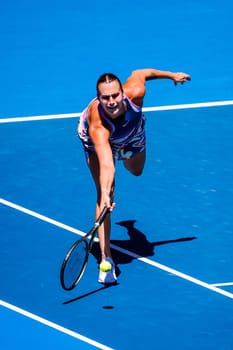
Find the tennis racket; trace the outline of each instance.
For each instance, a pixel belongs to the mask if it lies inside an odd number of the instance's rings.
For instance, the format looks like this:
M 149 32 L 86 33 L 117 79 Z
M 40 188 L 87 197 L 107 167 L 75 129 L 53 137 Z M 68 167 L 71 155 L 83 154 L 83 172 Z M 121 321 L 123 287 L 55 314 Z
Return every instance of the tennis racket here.
M 86 268 L 88 261 L 89 254 L 91 250 L 95 235 L 98 229 L 103 222 L 106 216 L 109 212 L 109 209 L 105 206 L 98 218 L 88 233 L 78 240 L 71 246 L 66 255 L 61 266 L 60 275 L 60 281 L 63 288 L 68 291 L 73 289 L 78 284 L 82 277 Z

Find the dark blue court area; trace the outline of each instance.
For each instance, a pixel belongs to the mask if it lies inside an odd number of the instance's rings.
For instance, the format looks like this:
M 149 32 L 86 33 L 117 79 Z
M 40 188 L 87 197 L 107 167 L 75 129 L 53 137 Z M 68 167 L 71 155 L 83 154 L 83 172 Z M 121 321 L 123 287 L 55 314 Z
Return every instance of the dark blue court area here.
M 233 7 L 231 1 L 188 1 L 157 3 L 148 0 L 144 2 L 78 2 L 69 0 L 34 3 L 28 1 L 1 3 L 0 20 L 2 45 L 1 66 L 0 150 L 1 164 L 0 180 L 1 256 L 0 313 L 1 327 L 0 350 L 25 349 L 44 349 L 71 350 L 75 349 L 156 350 L 233 350 L 233 344 L 233 121 L 232 22 L 231 15 Z M 70 293 L 62 289 L 59 278 L 61 264 L 68 247 L 93 226 L 95 203 L 95 188 L 84 158 L 82 146 L 76 135 L 79 114 L 95 93 L 95 81 L 102 72 L 111 71 L 119 75 L 123 81 L 133 69 L 148 67 L 188 72 L 193 80 L 175 88 L 170 81 L 156 81 L 148 82 L 144 108 L 147 138 L 147 160 L 143 175 L 135 178 L 125 170 L 121 162 L 117 162 L 116 185 L 116 207 L 112 214 L 112 248 L 119 275 L 117 286 L 104 287 L 97 282 L 99 249 L 97 240 L 93 246 L 86 272 L 78 286 Z

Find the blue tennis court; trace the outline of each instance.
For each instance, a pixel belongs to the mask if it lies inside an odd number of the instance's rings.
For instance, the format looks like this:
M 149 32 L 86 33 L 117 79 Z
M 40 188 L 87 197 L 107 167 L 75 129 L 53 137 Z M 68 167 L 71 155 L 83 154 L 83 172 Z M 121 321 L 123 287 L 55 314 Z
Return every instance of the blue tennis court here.
M 1 312 L 1 349 L 114 349 L 118 350 L 140 349 L 231 350 L 233 346 L 233 275 L 232 271 L 233 223 L 233 109 L 232 38 L 231 2 L 201 1 L 156 3 L 146 0 L 142 5 L 139 1 L 113 4 L 104 0 L 100 5 L 93 1 L 81 3 L 69 0 L 34 3 L 27 1 L 2 4 L 0 27 L 2 43 L 1 68 L 0 150 L 1 160 L 1 239 Z M 71 292 L 64 291 L 60 285 L 59 272 L 64 255 L 72 243 L 92 226 L 95 203 L 95 189 L 84 158 L 82 146 L 76 135 L 76 129 L 80 112 L 95 94 L 95 81 L 104 71 L 112 71 L 124 80 L 133 69 L 146 67 L 185 71 L 193 77 L 191 82 L 175 87 L 168 81 L 148 82 L 144 108 L 147 138 L 147 159 L 143 176 L 134 177 L 125 171 L 121 162 L 117 163 L 116 186 L 116 208 L 112 214 L 112 231 L 111 242 L 114 259 L 119 269 L 118 285 L 105 288 L 98 283 L 98 241 L 94 244 L 86 272 L 78 286 Z

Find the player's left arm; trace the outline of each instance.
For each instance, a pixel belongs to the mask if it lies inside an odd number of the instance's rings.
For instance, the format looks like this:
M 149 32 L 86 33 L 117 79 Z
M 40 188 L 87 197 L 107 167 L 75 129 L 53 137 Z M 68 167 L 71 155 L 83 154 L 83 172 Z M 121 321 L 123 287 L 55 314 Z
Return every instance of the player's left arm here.
M 187 81 L 191 80 L 191 75 L 181 72 L 173 72 L 147 68 L 148 69 L 140 69 L 133 71 L 129 77 L 124 85 L 123 84 L 124 91 L 128 97 L 132 99 L 137 105 L 142 105 L 143 101 L 146 91 L 146 81 L 158 79 L 169 79 L 173 81 L 176 86 L 179 83 L 183 84 Z

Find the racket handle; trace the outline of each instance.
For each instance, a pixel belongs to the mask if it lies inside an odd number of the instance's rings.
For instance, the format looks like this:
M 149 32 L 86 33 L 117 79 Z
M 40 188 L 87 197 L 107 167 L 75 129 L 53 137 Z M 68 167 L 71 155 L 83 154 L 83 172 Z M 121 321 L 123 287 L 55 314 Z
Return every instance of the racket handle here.
M 110 212 L 108 208 L 106 207 L 104 207 L 104 208 L 100 214 L 96 222 L 99 226 L 101 225 L 105 218 L 108 213 Z

